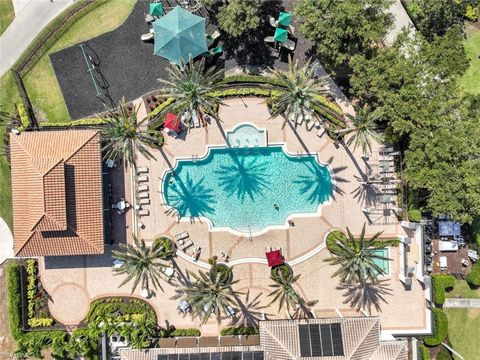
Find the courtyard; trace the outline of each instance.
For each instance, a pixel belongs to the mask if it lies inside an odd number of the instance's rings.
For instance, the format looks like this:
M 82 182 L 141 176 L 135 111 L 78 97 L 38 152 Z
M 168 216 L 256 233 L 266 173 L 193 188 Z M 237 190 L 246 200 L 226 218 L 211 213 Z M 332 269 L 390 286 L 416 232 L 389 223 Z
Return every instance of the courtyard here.
M 217 335 L 220 329 L 233 324 L 242 324 L 246 317 L 277 319 L 286 318 L 286 313 L 278 313 L 276 305 L 269 305 L 270 273 L 265 256 L 265 248 L 280 248 L 286 261 L 300 277 L 295 286 L 306 300 L 313 303 L 312 309 L 318 317 L 330 317 L 354 315 L 380 315 L 382 329 L 393 334 L 428 333 L 430 326 L 430 316 L 424 305 L 430 290 L 423 283 L 423 277 L 420 242 L 412 231 L 404 229 L 392 211 L 384 211 L 379 219 L 361 211 L 366 207 L 372 207 L 378 200 L 374 192 L 362 192 L 365 173 L 375 165 L 366 163 L 360 150 L 354 151 L 337 144 L 325 134 L 319 138 L 314 131 L 288 125 L 281 129 L 282 119 L 272 119 L 263 100 L 259 98 L 237 98 L 227 100 L 219 109 L 220 122 L 213 121 L 207 128 L 192 128 L 185 135 L 176 139 L 168 137 L 162 149 L 155 151 L 153 161 L 139 157 L 137 168 L 148 168 L 148 182 L 150 204 L 143 207 L 149 211 L 149 216 L 138 217 L 131 209 L 123 215 L 125 239 L 131 243 L 133 234 L 149 243 L 162 235 L 174 239 L 176 234 L 187 232 L 197 248 L 201 249 L 198 260 L 193 258 L 191 251 L 178 251 L 173 263 L 175 275 L 171 285 L 164 283 L 164 293 L 159 291 L 147 300 L 156 311 L 160 325 L 169 322 L 179 328 L 199 327 L 203 335 Z M 315 214 L 290 217 L 295 226 L 283 225 L 258 233 L 240 233 L 210 229 L 208 222 L 201 218 L 179 218 L 164 202 L 162 191 L 164 174 L 174 168 L 178 158 L 203 158 L 209 145 L 225 145 L 225 133 L 245 122 L 267 131 L 268 144 L 283 144 L 289 154 L 312 154 L 317 156 L 319 162 L 328 166 L 333 181 L 333 189 L 330 201 L 323 203 Z M 118 244 L 106 245 L 104 255 L 48 258 L 40 259 L 39 268 L 43 285 L 51 297 L 49 304 L 51 313 L 57 321 L 66 325 L 77 325 L 85 316 L 92 300 L 109 296 L 130 296 L 129 284 L 119 288 L 123 278 L 112 274 L 111 250 L 117 248 Z M 383 230 L 382 239 L 410 238 L 411 242 L 407 247 L 389 247 L 390 267 L 389 274 L 382 281 L 382 289 L 374 295 L 375 302 L 371 308 L 360 311 L 345 298 L 345 289 L 338 289 L 338 278 L 332 278 L 335 268 L 322 261 L 330 256 L 325 244 L 326 234 L 335 229 L 344 231 L 347 226 L 355 235 L 359 234 L 364 223 L 367 223 L 367 236 Z M 220 262 L 222 252 L 228 257 L 228 265 L 232 267 L 234 280 L 240 280 L 234 288 L 244 293 L 241 300 L 244 305 L 230 318 L 226 318 L 219 324 L 213 319 L 201 326 L 200 321 L 176 311 L 179 300 L 173 299 L 176 288 L 187 281 L 189 272 L 209 269 L 208 259 L 217 255 Z M 124 199 L 135 206 L 136 174 L 128 170 L 124 174 Z M 414 268 L 412 285 L 407 286 L 399 280 L 405 278 L 405 267 Z M 138 99 L 133 103 L 140 106 L 138 117 L 145 118 L 147 110 L 142 100 Z M 133 296 L 142 297 L 138 288 Z M 380 144 L 375 144 L 374 153 L 378 151 Z M 373 155 L 369 161 L 375 162 Z M 122 232 L 121 226 L 116 231 Z

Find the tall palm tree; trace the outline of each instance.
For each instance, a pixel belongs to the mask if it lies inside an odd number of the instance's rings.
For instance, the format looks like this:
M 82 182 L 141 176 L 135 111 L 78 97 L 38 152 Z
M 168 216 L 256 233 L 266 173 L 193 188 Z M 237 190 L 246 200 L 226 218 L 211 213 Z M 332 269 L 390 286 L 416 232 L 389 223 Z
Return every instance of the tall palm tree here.
M 374 252 L 385 247 L 378 239 L 383 231 L 378 232 L 369 239 L 365 238 L 366 225 L 364 224 L 359 238 L 356 240 L 347 227 L 347 236 L 341 236 L 336 241 L 336 246 L 331 249 L 332 257 L 323 260 L 335 266 L 339 266 L 331 277 L 339 276 L 340 283 L 350 285 L 355 284 L 359 284 L 364 287 L 369 283 L 377 283 L 379 275 L 384 275 L 384 271 L 380 266 L 375 263 L 375 260 L 391 260 Z
M 155 290 L 159 289 L 163 291 L 160 281 L 162 277 L 162 268 L 167 265 L 162 262 L 164 250 L 159 242 L 155 242 L 150 246 L 146 246 L 145 241 L 133 237 L 135 246 L 131 244 L 120 244 L 121 250 L 114 250 L 112 253 L 114 258 L 124 262 L 121 267 L 113 269 L 115 275 L 128 275 L 119 286 L 120 287 L 133 280 L 133 284 L 131 292 L 132 294 L 135 290 L 140 282 L 142 287 L 150 291 L 150 286 L 153 286 Z
M 177 298 L 181 298 L 189 303 L 192 309 L 193 316 L 201 319 L 204 325 L 213 313 L 220 323 L 222 314 L 226 310 L 228 306 L 234 306 L 237 304 L 234 298 L 242 294 L 233 290 L 230 286 L 238 282 L 238 280 L 227 284 L 222 277 L 222 273 L 218 272 L 215 277 L 199 270 L 198 274 L 188 272 L 195 281 L 184 288 L 176 290 L 177 294 Z
M 184 123 L 192 124 L 194 116 L 197 116 L 203 126 L 207 125 L 203 114 L 209 114 L 215 117 L 218 107 L 223 102 L 212 93 L 219 88 L 219 84 L 223 77 L 223 71 L 217 71 L 212 67 L 205 69 L 205 58 L 200 61 L 193 62 L 191 59 L 186 65 L 181 62 L 179 66 L 174 64 L 167 70 L 169 79 L 159 79 L 159 82 L 166 86 L 161 91 L 162 94 L 175 100 L 164 109 L 160 114 L 162 119 L 164 114 L 170 112 L 178 115 L 183 114 Z
M 299 280 L 300 274 L 292 277 L 283 275 L 286 273 L 280 271 L 277 276 L 271 276 L 271 278 L 274 282 L 274 284 L 269 285 L 273 290 L 267 297 L 273 297 L 271 301 L 268 305 L 278 302 L 278 312 L 280 312 L 284 306 L 289 314 L 291 310 L 296 309 L 305 302 L 304 300 L 292 286 Z
M 271 103 L 273 111 L 272 118 L 283 114 L 284 120 L 282 128 L 285 126 L 289 119 L 293 121 L 296 127 L 298 123 L 304 122 L 306 126 L 309 121 L 323 121 L 318 110 L 324 111 L 339 119 L 343 120 L 338 114 L 333 111 L 321 101 L 320 95 L 325 95 L 329 93 L 326 86 L 326 77 L 315 77 L 315 66 L 309 59 L 303 68 L 299 68 L 298 61 L 293 62 L 289 57 L 288 69 L 285 71 L 275 68 L 269 69 L 278 85 L 270 85 L 269 88 L 274 91 L 279 92 L 279 96 L 274 96 Z
M 356 116 L 347 115 L 351 121 L 353 126 L 345 129 L 340 129 L 336 131 L 337 135 L 346 135 L 351 134 L 350 138 L 348 139 L 347 144 L 349 146 L 353 143 L 355 151 L 359 147 L 361 148 L 364 154 L 371 153 L 372 149 L 371 145 L 374 140 L 378 142 L 382 142 L 382 136 L 378 131 L 376 122 L 380 118 L 368 107 L 363 107 L 356 112 Z
M 105 121 L 105 126 L 103 127 L 102 134 L 105 140 L 105 144 L 102 151 L 105 151 L 104 159 L 108 159 L 117 160 L 122 159 L 126 165 L 130 165 L 135 166 L 137 155 L 137 151 L 148 159 L 155 158 L 149 148 L 160 148 L 159 144 L 163 142 L 161 133 L 159 131 L 142 127 L 145 120 L 138 122 L 137 117 L 138 108 L 129 111 L 124 99 L 119 102 L 118 113 L 108 108 L 109 116 Z

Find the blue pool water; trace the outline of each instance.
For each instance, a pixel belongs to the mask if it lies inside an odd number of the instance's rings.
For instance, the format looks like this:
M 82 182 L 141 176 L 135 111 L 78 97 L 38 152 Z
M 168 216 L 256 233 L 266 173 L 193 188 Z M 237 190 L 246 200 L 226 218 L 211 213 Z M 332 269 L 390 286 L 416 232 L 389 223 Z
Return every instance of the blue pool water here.
M 228 227 L 243 232 L 258 231 L 270 225 L 280 225 L 285 223 L 288 216 L 294 213 L 315 213 L 319 205 L 329 199 L 332 191 L 332 185 L 330 173 L 327 167 L 318 163 L 315 156 L 288 156 L 280 145 L 268 147 L 242 148 L 213 148 L 206 158 L 198 160 L 179 160 L 175 168 L 173 178 L 171 172 L 166 174 L 163 187 L 166 204 L 177 209 L 181 217 L 206 217 L 210 219 L 214 227 Z M 277 210 L 273 205 L 278 204 Z
M 377 259 L 373 259 L 374 263 L 380 267 L 384 272 L 384 275 L 389 275 L 390 271 L 390 269 L 389 260 Z M 389 253 L 387 248 L 383 248 L 385 249 L 380 249 L 374 250 L 374 253 L 380 256 L 387 258 L 389 257 Z

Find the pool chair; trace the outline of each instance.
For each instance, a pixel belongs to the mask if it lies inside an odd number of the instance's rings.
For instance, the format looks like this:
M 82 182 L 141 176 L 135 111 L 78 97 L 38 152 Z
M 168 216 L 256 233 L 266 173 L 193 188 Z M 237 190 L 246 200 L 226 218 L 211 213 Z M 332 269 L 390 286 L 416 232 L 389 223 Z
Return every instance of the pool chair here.
M 149 210 L 147 209 L 140 209 L 142 210 L 138 210 L 137 213 L 140 217 L 142 217 L 149 216 L 150 214 Z
M 188 232 L 185 231 L 181 233 L 175 235 L 175 240 L 178 241 L 182 239 L 188 238 L 189 236 Z
M 154 34 L 150 32 L 146 34 L 142 34 L 141 36 L 141 40 L 144 42 L 147 42 L 153 40 L 154 38 Z
M 149 196 L 148 192 L 139 192 L 138 194 L 137 192 L 137 197 L 138 199 L 142 199 L 149 198 Z
M 137 182 L 141 183 L 142 182 L 148 182 L 148 176 L 143 174 L 141 176 L 140 174 L 137 178 Z
M 149 171 L 148 167 L 139 167 L 137 170 L 137 174 L 148 173 L 149 173 Z
M 139 199 L 138 203 L 141 205 L 150 205 L 150 199 L 148 198 L 141 198 L 143 199 Z
M 192 117 L 193 123 L 195 128 L 197 128 L 201 126 L 200 123 L 198 116 L 195 111 L 194 113 L 193 111 Z
M 296 47 L 296 43 L 293 41 L 289 39 L 288 39 L 283 43 L 281 43 L 281 46 L 289 50 L 290 51 L 294 51 Z
M 318 137 L 322 137 L 326 130 L 326 129 L 322 127 L 323 128 L 320 128 L 316 134 Z
M 143 185 L 139 185 L 137 188 L 137 191 L 140 192 L 148 191 L 149 189 L 148 185 L 146 184 L 141 184 Z
M 273 36 L 268 36 L 264 38 L 264 42 L 270 43 L 274 43 L 275 41 Z
M 275 28 L 278 27 L 278 22 L 274 17 L 270 16 L 269 18 L 269 22 L 271 26 Z

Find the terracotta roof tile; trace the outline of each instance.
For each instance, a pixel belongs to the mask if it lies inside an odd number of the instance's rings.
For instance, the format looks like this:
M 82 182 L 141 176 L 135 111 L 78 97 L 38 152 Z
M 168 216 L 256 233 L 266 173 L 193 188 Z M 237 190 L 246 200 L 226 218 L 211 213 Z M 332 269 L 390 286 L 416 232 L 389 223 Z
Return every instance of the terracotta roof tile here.
M 68 130 L 64 131 L 51 131 L 27 132 L 20 135 L 10 135 L 14 229 L 14 251 L 17 256 L 42 256 L 65 255 L 98 254 L 103 253 L 104 247 L 100 136 L 98 132 L 90 130 Z

